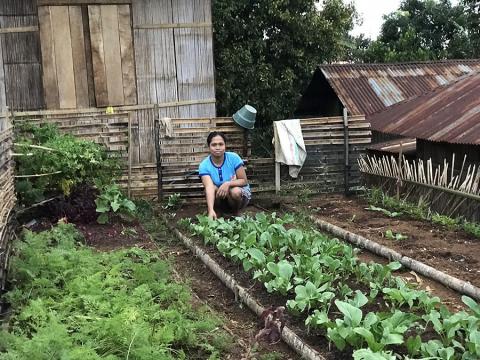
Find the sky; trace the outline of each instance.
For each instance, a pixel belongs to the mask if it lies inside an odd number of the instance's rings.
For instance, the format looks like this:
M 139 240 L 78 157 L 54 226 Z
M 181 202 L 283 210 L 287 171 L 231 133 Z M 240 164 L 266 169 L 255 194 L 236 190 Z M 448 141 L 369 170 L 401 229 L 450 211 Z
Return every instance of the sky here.
M 351 34 L 356 36 L 362 33 L 367 37 L 372 39 L 376 39 L 380 32 L 383 21 L 382 16 L 389 14 L 397 10 L 400 4 L 401 0 L 351 0 L 354 4 L 360 16 L 363 20 L 363 24 L 359 26 L 355 26 Z

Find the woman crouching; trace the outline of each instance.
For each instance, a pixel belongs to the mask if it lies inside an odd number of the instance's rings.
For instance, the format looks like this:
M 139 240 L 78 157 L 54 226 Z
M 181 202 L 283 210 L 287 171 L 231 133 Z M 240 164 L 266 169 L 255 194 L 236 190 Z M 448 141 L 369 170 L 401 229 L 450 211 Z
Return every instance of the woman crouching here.
M 240 211 L 246 207 L 251 198 L 251 193 L 246 174 L 244 164 L 240 156 L 233 152 L 226 151 L 226 138 L 223 133 L 214 131 L 209 134 L 207 139 L 210 155 L 201 162 L 199 166 L 199 172 L 205 191 L 208 213 L 209 218 L 216 219 L 219 215 L 227 214 L 238 215 Z

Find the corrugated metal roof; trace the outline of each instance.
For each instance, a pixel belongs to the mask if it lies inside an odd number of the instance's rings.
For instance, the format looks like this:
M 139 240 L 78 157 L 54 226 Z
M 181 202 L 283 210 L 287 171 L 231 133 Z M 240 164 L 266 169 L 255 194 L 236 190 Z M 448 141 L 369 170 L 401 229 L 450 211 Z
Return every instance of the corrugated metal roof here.
M 374 113 L 381 111 L 394 104 L 420 95 L 452 81 L 468 73 L 480 70 L 480 59 L 472 59 L 470 60 L 454 60 L 382 64 L 342 64 L 320 65 L 319 69 L 335 91 L 343 105 L 354 115 L 364 114 L 368 116 Z
M 468 144 L 480 144 L 480 72 L 475 72 L 461 78 L 454 82 L 436 89 L 413 99 L 399 103 L 382 112 L 370 116 L 369 120 L 373 129 L 382 132 L 434 141 Z

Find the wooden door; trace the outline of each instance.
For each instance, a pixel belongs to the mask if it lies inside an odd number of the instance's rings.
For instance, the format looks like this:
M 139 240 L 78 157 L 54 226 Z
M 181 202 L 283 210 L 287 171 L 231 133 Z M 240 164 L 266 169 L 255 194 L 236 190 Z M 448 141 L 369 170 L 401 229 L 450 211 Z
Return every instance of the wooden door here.
M 38 10 L 39 17 L 43 72 L 43 80 L 46 108 L 51 109 L 85 108 L 89 106 L 89 99 L 88 82 L 83 23 L 84 19 L 80 6 L 40 6 Z

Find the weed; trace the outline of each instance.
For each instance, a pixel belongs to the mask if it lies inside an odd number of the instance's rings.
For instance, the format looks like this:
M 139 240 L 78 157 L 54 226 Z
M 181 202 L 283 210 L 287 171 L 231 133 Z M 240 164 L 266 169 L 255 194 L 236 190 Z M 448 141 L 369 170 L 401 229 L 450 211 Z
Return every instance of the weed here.
M 475 223 L 466 221 L 464 221 L 461 225 L 464 231 L 471 235 L 476 236 L 474 237 L 480 238 L 480 224 Z
M 133 217 L 136 208 L 135 204 L 124 195 L 117 184 L 110 184 L 103 187 L 99 195 L 95 201 L 97 207 L 95 211 L 102 214 L 97 218 L 97 222 L 101 224 L 106 224 L 109 220 L 108 212 L 118 213 Z
M 49 125 L 43 126 L 23 125 L 19 131 L 17 142 L 23 145 L 16 145 L 16 152 L 23 153 L 31 153 L 31 156 L 21 156 L 16 159 L 16 168 L 18 175 L 51 174 L 46 176 L 21 179 L 16 184 L 16 190 L 20 203 L 27 205 L 43 200 L 48 192 L 61 192 L 68 197 L 75 185 L 83 183 L 89 185 L 96 183 L 107 184 L 111 182 L 114 177 L 118 175 L 121 167 L 119 159 L 113 157 L 108 154 L 105 147 L 90 141 L 78 139 L 71 135 L 63 135 L 53 126 Z M 44 148 L 31 148 L 30 145 L 40 145 Z
M 167 210 L 176 210 L 180 208 L 182 204 L 181 194 L 179 193 L 174 193 L 169 196 L 166 203 L 162 208 Z
M 368 189 L 365 195 L 369 203 L 373 205 L 366 209 L 383 212 L 387 215 L 392 212 L 390 210 L 403 213 L 415 219 L 430 221 L 435 224 L 441 225 L 451 230 L 462 229 L 469 234 L 478 238 L 480 238 L 480 224 L 467 221 L 462 221 L 459 219 L 454 219 L 450 217 L 436 213 L 432 214 L 432 213 L 423 199 L 419 200 L 418 204 L 414 204 L 391 197 L 384 193 L 378 188 Z M 381 208 L 376 206 L 381 206 Z
M 392 212 L 388 210 L 378 207 L 371 205 L 365 210 L 367 210 L 380 212 L 383 214 L 389 217 L 393 218 L 401 216 L 403 214 L 400 212 Z
M 399 241 L 408 239 L 408 236 L 404 235 L 400 233 L 395 233 L 390 229 L 386 231 L 384 235 L 388 239 Z
M 456 228 L 457 228 L 458 223 L 459 223 L 457 219 L 454 219 L 450 217 L 436 213 L 431 216 L 431 221 L 436 224 L 444 226 L 449 229 L 452 230 Z

